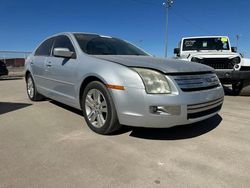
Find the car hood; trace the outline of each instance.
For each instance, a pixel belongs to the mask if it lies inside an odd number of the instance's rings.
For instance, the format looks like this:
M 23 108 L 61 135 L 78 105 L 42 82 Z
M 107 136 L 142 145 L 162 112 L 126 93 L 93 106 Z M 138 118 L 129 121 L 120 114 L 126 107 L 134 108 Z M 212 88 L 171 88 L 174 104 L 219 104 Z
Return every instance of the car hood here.
M 163 58 L 157 58 L 149 56 L 144 56 L 116 55 L 94 55 L 93 57 L 104 60 L 116 63 L 121 64 L 128 67 L 133 67 L 148 68 L 160 71 L 166 74 L 171 73 L 183 73 L 200 72 L 204 72 L 211 71 L 215 70 L 210 67 L 197 63 L 191 63 L 193 62 L 179 60 Z
M 212 51 L 208 52 L 196 52 L 188 53 L 182 56 L 185 58 L 188 58 L 186 57 L 190 58 L 194 57 L 203 58 L 230 58 L 228 59 L 233 58 L 241 55 L 237 54 L 239 53 L 227 52 L 223 52 Z

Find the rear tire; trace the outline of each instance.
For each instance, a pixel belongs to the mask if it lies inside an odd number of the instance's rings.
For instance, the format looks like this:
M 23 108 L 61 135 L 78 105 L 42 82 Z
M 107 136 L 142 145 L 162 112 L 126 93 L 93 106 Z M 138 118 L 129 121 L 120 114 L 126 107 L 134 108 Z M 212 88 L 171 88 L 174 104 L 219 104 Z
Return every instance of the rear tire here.
M 250 96 L 250 80 L 244 80 L 242 89 L 239 95 L 242 96 Z
M 240 94 L 243 87 L 243 82 L 241 81 L 242 82 L 234 83 L 232 85 L 232 90 L 234 95 L 239 95 Z
M 121 126 L 118 119 L 116 109 L 110 93 L 108 89 L 105 85 L 98 81 L 94 81 L 90 83 L 89 83 L 85 89 L 82 96 L 81 104 L 85 120 L 90 129 L 99 134 L 105 135 L 110 134 L 116 131 L 121 128 Z
M 38 93 L 33 79 L 31 75 L 32 74 L 28 74 L 26 78 L 26 89 L 29 99 L 33 101 L 39 101 L 43 99 L 45 98 L 40 94 Z

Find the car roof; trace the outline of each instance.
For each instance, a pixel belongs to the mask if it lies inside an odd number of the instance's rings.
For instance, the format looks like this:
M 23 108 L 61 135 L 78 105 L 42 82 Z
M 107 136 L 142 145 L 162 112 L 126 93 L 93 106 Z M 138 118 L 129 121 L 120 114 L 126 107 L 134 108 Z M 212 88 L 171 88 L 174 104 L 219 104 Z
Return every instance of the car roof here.
M 228 36 L 194 36 L 192 37 L 184 37 L 181 39 L 188 39 L 201 38 L 228 38 Z
M 83 32 L 60 32 L 62 33 L 58 33 L 52 36 L 53 37 L 61 35 L 72 35 L 77 34 L 90 35 L 94 35 L 102 37 L 105 37 L 114 38 L 114 37 L 106 35 L 97 34 L 97 33 Z

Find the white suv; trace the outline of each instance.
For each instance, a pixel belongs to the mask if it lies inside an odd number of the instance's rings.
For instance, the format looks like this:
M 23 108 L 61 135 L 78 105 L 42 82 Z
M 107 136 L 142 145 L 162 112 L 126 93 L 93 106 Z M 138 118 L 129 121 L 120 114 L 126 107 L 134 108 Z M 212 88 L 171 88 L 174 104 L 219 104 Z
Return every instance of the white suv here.
M 227 84 L 232 84 L 233 91 L 237 94 L 241 91 L 244 82 L 250 79 L 250 67 L 247 63 L 247 59 L 242 58 L 241 54 L 237 53 L 237 49 L 231 46 L 229 38 L 226 36 L 200 36 L 198 37 L 188 37 L 182 38 L 179 44 L 179 47 L 174 49 L 174 53 L 176 54 L 176 58 L 179 59 L 186 60 L 203 64 L 207 65 L 215 69 L 218 76 L 222 83 Z

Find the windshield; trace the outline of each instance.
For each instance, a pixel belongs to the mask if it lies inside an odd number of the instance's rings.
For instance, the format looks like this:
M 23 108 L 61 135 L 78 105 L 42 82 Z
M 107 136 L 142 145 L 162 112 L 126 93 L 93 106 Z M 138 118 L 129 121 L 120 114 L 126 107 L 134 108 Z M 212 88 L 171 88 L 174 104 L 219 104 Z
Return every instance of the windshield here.
M 228 38 L 224 37 L 219 37 L 217 38 L 198 38 L 184 39 L 183 44 L 183 51 L 192 51 L 209 50 L 229 50 L 229 45 Z
M 91 34 L 75 34 L 75 37 L 79 45 L 83 52 L 84 52 L 91 55 L 135 55 L 146 56 L 149 54 L 147 54 L 138 48 L 122 40 L 115 38 L 108 37 Z

